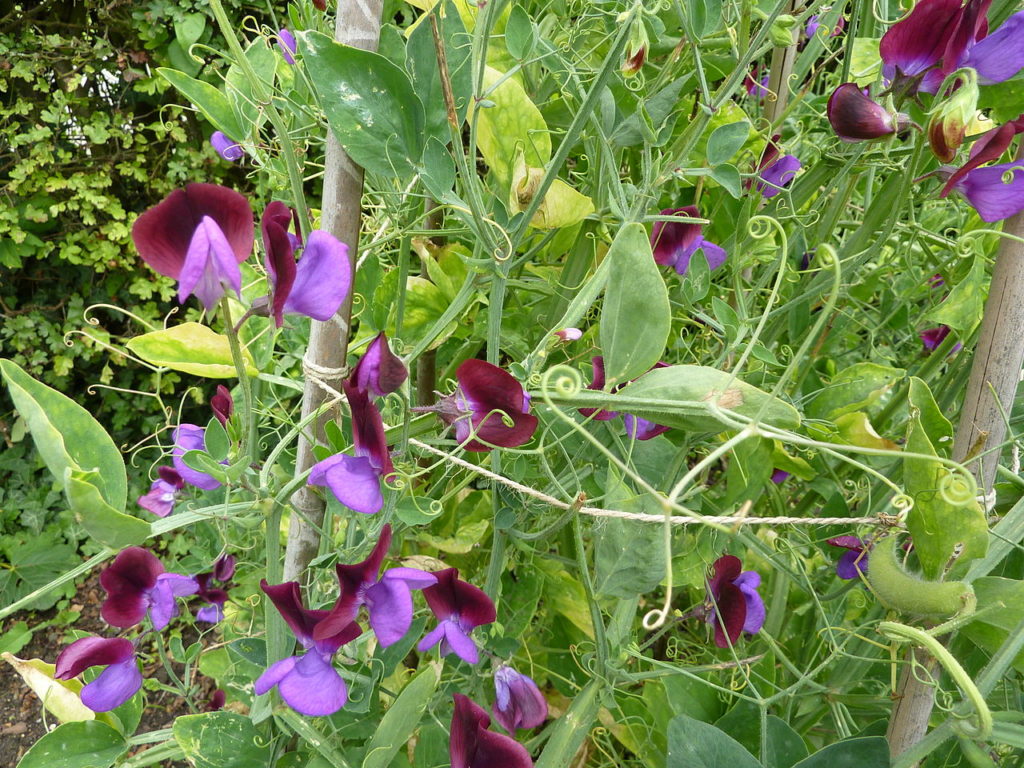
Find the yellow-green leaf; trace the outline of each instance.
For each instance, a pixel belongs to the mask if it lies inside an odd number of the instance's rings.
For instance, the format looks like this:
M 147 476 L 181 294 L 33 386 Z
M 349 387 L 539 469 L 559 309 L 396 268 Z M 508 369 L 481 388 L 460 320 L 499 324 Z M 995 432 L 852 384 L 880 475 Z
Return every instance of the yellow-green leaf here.
M 531 220 L 530 225 L 539 229 L 554 229 L 572 226 L 580 222 L 595 210 L 592 199 L 582 194 L 560 179 L 555 179 L 549 188 Z M 526 166 L 523 150 L 518 150 L 516 156 L 516 165 L 512 181 L 509 205 L 511 212 L 518 213 L 530 205 L 546 171 L 540 168 Z
M 145 334 L 131 339 L 127 344 L 128 349 L 147 362 L 174 370 L 208 378 L 230 378 L 237 375 L 232 360 L 228 338 L 199 323 L 188 322 L 171 328 Z M 258 375 L 252 355 L 243 348 L 242 353 L 246 373 L 250 376 Z
M 42 702 L 45 708 L 62 723 L 92 720 L 96 718 L 96 714 L 82 703 L 79 693 L 83 685 L 78 679 L 65 680 L 54 680 L 55 666 L 39 659 L 21 659 L 5 651 L 0 657 L 12 667 Z
M 507 185 L 513 173 L 517 149 L 522 148 L 527 166 L 540 168 L 546 165 L 551 156 L 551 141 L 547 125 L 539 110 L 529 97 L 521 84 L 513 78 L 507 78 L 485 96 L 492 106 L 477 106 L 469 119 L 476 120 L 478 147 L 488 165 Z M 488 66 L 485 71 L 484 84 L 485 90 L 491 89 L 505 74 Z

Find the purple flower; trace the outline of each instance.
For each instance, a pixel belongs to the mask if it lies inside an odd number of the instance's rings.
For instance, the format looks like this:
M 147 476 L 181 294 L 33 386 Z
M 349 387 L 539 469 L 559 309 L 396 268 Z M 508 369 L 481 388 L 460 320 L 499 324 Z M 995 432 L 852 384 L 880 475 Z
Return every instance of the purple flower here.
M 154 481 L 146 494 L 138 498 L 137 503 L 145 509 L 161 518 L 166 517 L 172 513 L 178 492 L 184 487 L 185 482 L 179 473 L 172 467 L 162 466 L 157 469 L 158 479 Z
M 972 144 L 968 161 L 961 167 L 955 170 L 944 167 L 939 169 L 938 174 L 947 177 L 945 184 L 939 196 L 945 198 L 965 177 L 984 164 L 999 159 L 1010 145 L 1016 135 L 1024 130 L 1024 114 L 1016 119 L 986 132 Z
M 174 444 L 172 451 L 172 461 L 177 472 L 185 482 L 195 487 L 205 490 L 212 490 L 221 486 L 221 482 L 210 475 L 190 468 L 184 462 L 182 457 L 187 452 L 192 450 L 205 451 L 205 428 L 190 424 L 182 423 L 171 433 Z
M 417 644 L 417 651 L 424 652 L 440 642 L 440 655 L 455 654 L 467 663 L 476 664 L 479 659 L 478 651 L 470 635 L 473 628 L 494 622 L 496 618 L 495 605 L 483 590 L 458 579 L 458 569 L 451 568 L 433 573 L 438 582 L 422 591 L 439 624 Z
M 437 579 L 434 575 L 415 568 L 393 568 L 378 576 L 382 563 L 392 540 L 392 530 L 389 524 L 384 526 L 377 543 L 367 559 L 359 563 L 351 565 L 337 564 L 336 570 L 341 590 L 339 600 L 328 616 L 318 627 L 314 637 L 335 632 L 339 628 L 356 620 L 360 605 L 367 606 L 370 625 L 382 646 L 387 647 L 401 640 L 411 627 L 413 612 L 412 589 L 421 589 L 437 584 Z
M 911 77 L 920 75 L 936 65 L 945 57 L 956 56 L 955 50 L 966 45 L 966 36 L 974 34 L 974 29 L 967 30 L 961 0 L 920 0 L 909 15 L 889 28 L 880 41 L 880 53 L 883 63 L 883 75 L 888 80 L 893 80 L 899 76 Z M 971 0 L 968 6 L 973 7 L 972 16 L 976 16 L 977 2 Z M 986 7 L 991 0 L 980 0 Z M 984 12 L 980 19 L 984 23 Z
M 847 580 L 857 578 L 859 574 L 866 574 L 868 567 L 868 555 L 869 545 L 860 538 L 852 536 L 841 536 L 828 539 L 827 543 L 833 546 L 840 547 L 847 550 L 840 558 L 836 566 L 837 575 L 841 578 Z
M 241 275 L 238 265 L 248 257 L 254 243 L 254 224 L 252 212 L 245 196 L 220 185 L 191 183 L 183 190 L 176 190 L 161 202 L 137 217 L 132 229 L 132 237 L 142 258 L 154 271 L 179 281 L 179 302 L 183 303 L 194 292 L 207 310 L 212 309 L 228 287 L 240 293 Z
M 387 448 L 382 420 L 379 410 L 370 400 L 367 393 L 354 387 L 346 380 L 343 384 L 343 389 L 348 400 L 352 418 L 354 455 L 339 453 L 316 464 L 312 467 L 308 480 L 308 485 L 327 486 L 341 503 L 364 514 L 375 514 L 383 507 L 383 496 L 380 481 L 395 471 Z
M 702 225 L 698 223 L 669 221 L 658 221 L 653 224 L 650 240 L 655 262 L 660 265 L 670 265 L 681 275 L 686 274 L 693 254 L 700 250 L 704 253 L 710 270 L 714 270 L 725 262 L 727 255 L 724 249 L 702 237 Z M 690 218 L 701 218 L 698 210 L 694 205 L 685 207 L 665 209 L 660 212 L 660 216 L 671 216 L 677 214 L 682 214 Z
M 868 96 L 854 83 L 844 83 L 835 89 L 829 99 L 827 106 L 827 117 L 833 129 L 842 141 L 851 142 L 881 138 L 898 132 L 909 124 L 909 117 L 901 114 L 894 116 L 883 107 Z
M 790 477 L 790 473 L 786 471 L 781 469 L 775 468 L 772 473 L 770 477 L 771 482 L 776 484 L 780 484 Z
M 780 151 L 777 141 L 782 137 L 776 133 L 767 143 L 758 165 L 758 172 L 759 178 L 756 184 L 757 188 L 766 199 L 776 195 L 789 185 L 802 165 L 799 159 L 792 155 L 780 155 Z
M 80 698 L 87 707 L 95 712 L 105 712 L 115 709 L 127 701 L 141 688 L 143 679 L 136 660 L 134 644 L 130 641 L 122 638 L 85 637 L 73 642 L 62 651 L 56 661 L 54 678 L 61 680 L 68 680 L 80 674 L 86 669 L 96 666 L 106 666 L 105 670 L 81 689 Z
M 765 73 L 763 76 L 759 76 L 760 70 L 760 65 L 755 65 L 751 71 L 745 76 L 744 83 L 747 94 L 760 100 L 764 99 L 770 92 L 768 87 L 769 83 L 769 74 Z
M 235 558 L 231 555 L 222 555 L 215 562 L 211 571 L 195 575 L 195 579 L 198 586 L 196 596 L 206 604 L 196 612 L 196 620 L 209 623 L 217 623 L 224 618 L 223 608 L 228 598 L 226 588 L 212 586 L 211 582 L 218 582 L 226 587 L 228 581 L 233 577 L 235 568 Z
M 735 644 L 742 631 L 753 634 L 759 631 L 765 620 L 764 604 L 756 590 L 762 580 L 756 571 L 742 571 L 741 559 L 730 555 L 723 555 L 713 563 L 713 576 L 707 583 L 708 598 L 712 606 L 707 616 L 714 629 L 714 643 L 722 649 Z
M 502 665 L 494 674 L 495 691 L 496 697 L 493 712 L 495 718 L 507 732 L 514 735 L 517 728 L 532 728 L 540 726 L 545 721 L 548 711 L 546 700 L 536 684 L 531 678 L 518 672 L 508 665 Z
M 307 609 L 303 605 L 298 582 L 289 582 L 272 586 L 261 579 L 261 588 L 270 598 L 306 652 L 301 655 L 291 656 L 273 663 L 255 682 L 254 690 L 257 695 L 262 695 L 277 686 L 284 701 L 295 711 L 308 716 L 325 716 L 333 714 L 343 707 L 347 701 L 347 686 L 332 664 L 332 658 L 341 646 L 353 640 L 362 633 L 358 625 L 350 622 L 328 636 L 314 637 L 318 626 L 328 616 L 328 611 Z
M 293 216 L 291 210 L 281 202 L 275 201 L 267 206 L 261 221 L 261 229 L 265 252 L 265 264 L 272 288 L 271 311 L 279 328 L 283 323 L 283 313 L 303 314 L 319 321 L 327 321 L 336 313 L 349 293 L 352 281 L 352 266 L 348 256 L 348 247 L 326 231 L 316 230 L 311 233 L 297 264 L 293 254 L 302 244 L 298 237 L 289 233 L 288 228 Z
M 946 324 L 920 332 L 919 336 L 925 348 L 930 351 L 936 350 L 952 330 Z M 952 354 L 962 348 L 962 344 L 957 342 L 948 354 Z
M 578 340 L 582 338 L 583 332 L 579 328 L 569 327 L 555 331 L 554 334 L 561 342 L 566 343 Z
M 101 607 L 101 616 L 108 623 L 119 628 L 128 628 L 140 623 L 148 611 L 154 630 L 161 631 L 179 611 L 175 598 L 194 594 L 199 587 L 192 577 L 174 573 L 167 573 L 159 559 L 147 550 L 139 547 L 130 547 L 121 551 L 110 565 L 100 573 L 100 584 L 108 594 Z
M 221 158 L 230 162 L 234 162 L 240 159 L 244 156 L 244 151 L 239 143 L 233 141 L 221 131 L 215 131 L 210 138 L 210 143 Z
M 605 384 L 605 376 L 604 365 L 602 356 L 594 356 L 591 361 L 592 371 L 592 383 L 586 388 L 590 390 L 603 391 Z M 610 420 L 616 417 L 619 413 L 602 409 L 586 408 L 579 408 L 579 413 L 585 417 L 600 421 Z
M 538 425 L 538 419 L 529 413 L 529 397 L 519 382 L 501 368 L 481 360 L 467 359 L 456 369 L 457 388 L 452 395 L 442 398 L 436 405 L 415 410 L 434 411 L 447 425 L 454 425 L 455 438 L 465 450 L 473 452 L 489 452 L 494 446 L 515 447 L 522 445 L 531 439 Z
M 216 394 L 211 398 L 210 403 L 211 409 L 214 415 L 220 422 L 225 427 L 233 412 L 234 408 L 233 399 L 229 389 L 223 385 L 218 385 L 216 389 Z
M 450 732 L 450 750 L 451 768 L 533 768 L 533 762 L 525 748 L 509 736 L 489 731 L 490 718 L 486 711 L 462 694 L 454 693 L 454 709 Z
M 277 44 L 285 61 L 292 66 L 296 63 L 293 55 L 296 51 L 296 40 L 290 31 L 286 28 L 283 28 L 278 31 L 277 38 Z
M 981 219 L 987 222 L 1000 221 L 1024 210 L 1024 173 L 1021 162 L 1019 161 L 973 169 L 953 184 L 951 188 L 964 196 L 969 204 L 977 211 Z
M 397 391 L 408 376 L 408 370 L 399 358 L 392 353 L 388 344 L 385 333 L 381 332 L 369 346 L 353 370 L 349 380 L 353 386 L 378 398 Z

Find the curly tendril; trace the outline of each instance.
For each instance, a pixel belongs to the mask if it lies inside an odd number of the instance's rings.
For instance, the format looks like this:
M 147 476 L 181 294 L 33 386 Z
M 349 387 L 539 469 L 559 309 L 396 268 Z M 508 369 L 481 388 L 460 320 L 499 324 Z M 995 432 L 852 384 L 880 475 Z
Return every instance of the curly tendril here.
M 563 398 L 570 398 L 579 394 L 584 388 L 584 383 L 581 374 L 575 369 L 565 365 L 556 365 L 546 370 L 542 375 L 540 381 L 540 389 L 543 396 L 553 396 Z
M 899 493 L 890 498 L 889 505 L 898 510 L 900 516 L 905 516 L 914 506 L 914 500 L 909 494 L 903 493 Z
M 952 506 L 963 506 L 977 499 L 978 493 L 978 486 L 973 474 L 961 466 L 951 467 L 949 472 L 940 477 L 938 492 L 941 499 Z

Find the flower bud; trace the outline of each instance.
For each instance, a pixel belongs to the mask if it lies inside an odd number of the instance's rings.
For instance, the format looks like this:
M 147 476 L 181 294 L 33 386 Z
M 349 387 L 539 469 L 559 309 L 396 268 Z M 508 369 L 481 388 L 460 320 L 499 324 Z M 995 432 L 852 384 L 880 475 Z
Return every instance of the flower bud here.
M 827 107 L 827 116 L 832 127 L 841 140 L 848 142 L 877 139 L 897 133 L 909 125 L 909 118 L 902 114 L 892 115 L 882 106 L 869 97 L 854 83 L 846 83 L 839 86 L 830 96 Z
M 508 665 L 503 665 L 495 673 L 494 678 L 496 698 L 493 710 L 495 718 L 511 735 L 519 728 L 533 728 L 543 724 L 548 712 L 547 702 L 535 682 L 530 678 L 518 672 Z
M 234 410 L 233 398 L 229 389 L 223 385 L 217 385 L 216 394 L 210 399 L 210 404 L 213 414 L 220 422 L 225 427 Z
M 964 140 L 968 126 L 973 120 L 977 112 L 977 103 L 979 95 L 976 76 L 971 70 L 964 69 L 957 73 L 958 77 L 945 92 L 951 94 L 933 109 L 927 128 L 928 138 L 933 153 L 941 162 L 951 162 Z
M 774 46 L 779 47 L 787 47 L 795 43 L 794 34 L 797 29 L 797 20 L 794 16 L 787 14 L 780 14 L 772 24 L 769 31 L 769 36 Z
M 641 46 L 630 54 L 626 59 L 622 66 L 622 74 L 628 77 L 635 75 L 641 70 L 646 58 L 646 46 Z

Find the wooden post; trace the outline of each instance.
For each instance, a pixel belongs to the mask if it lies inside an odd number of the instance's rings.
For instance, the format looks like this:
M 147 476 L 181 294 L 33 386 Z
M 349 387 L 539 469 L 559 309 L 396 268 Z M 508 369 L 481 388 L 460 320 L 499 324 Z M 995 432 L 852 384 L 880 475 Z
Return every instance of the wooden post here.
M 1006 428 L 1003 414 L 1011 411 L 1024 362 L 1024 242 L 1003 237 L 998 251 L 966 394 L 955 436 L 952 456 L 955 461 L 964 462 L 976 479 L 980 493 L 987 495 L 991 492 L 1000 455 L 999 449 L 974 459 L 980 451 L 999 446 L 1005 438 Z M 924 738 L 934 703 L 934 688 L 914 676 L 913 661 L 918 662 L 931 672 L 936 672 L 937 663 L 921 649 L 914 649 L 908 659 L 900 679 L 888 732 L 891 753 L 894 758 Z M 1024 239 L 1024 211 L 1004 221 L 1003 232 Z M 1016 158 L 1024 161 L 1024 142 Z
M 332 133 L 328 131 L 326 148 L 321 227 L 348 245 L 353 274 L 358 248 L 361 219 L 361 201 L 363 186 L 363 169 L 350 159 Z M 333 320 L 326 322 L 312 321 L 309 344 L 304 359 L 305 384 L 302 407 L 302 419 L 317 410 L 330 396 L 330 391 L 319 385 L 318 380 L 335 391 L 340 390 L 344 373 L 351 317 L 352 298 L 351 292 Z M 298 580 L 319 549 L 320 529 L 324 516 L 324 501 L 304 485 L 292 497 L 293 512 L 290 521 L 284 568 L 284 580 Z M 335 38 L 340 42 L 361 49 L 375 51 L 379 40 L 383 0 L 339 0 L 336 14 Z M 297 476 L 307 471 L 316 462 L 312 450 L 314 442 L 299 438 L 295 470 Z M 336 407 L 322 415 L 312 426 L 313 441 L 324 441 L 324 424 L 338 415 Z
M 774 126 L 782 115 L 788 103 L 789 95 L 789 80 L 791 76 L 797 53 L 797 43 L 799 31 L 796 27 L 793 31 L 793 42 L 788 46 L 774 48 L 769 69 L 769 81 L 768 88 L 770 92 L 766 97 L 764 102 L 765 118 Z M 795 0 L 788 5 L 785 13 L 794 14 L 797 4 Z

